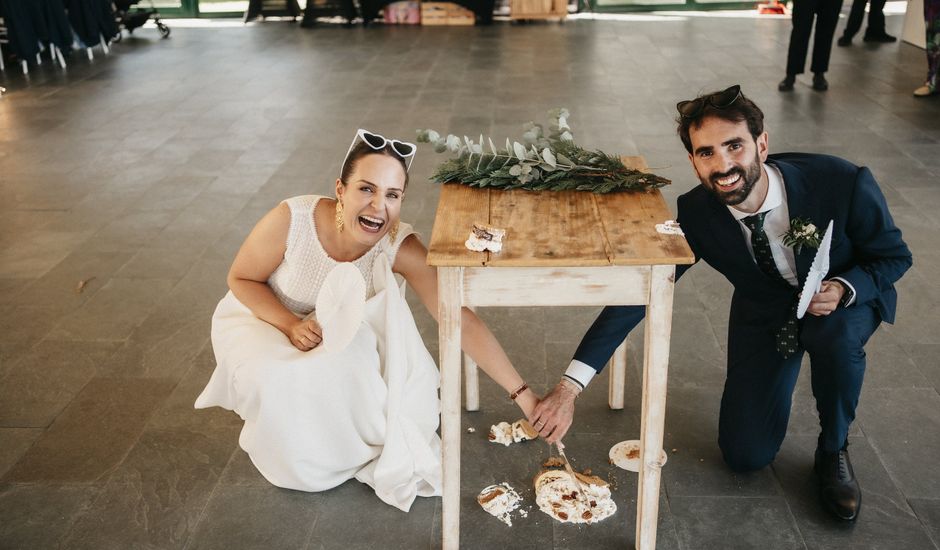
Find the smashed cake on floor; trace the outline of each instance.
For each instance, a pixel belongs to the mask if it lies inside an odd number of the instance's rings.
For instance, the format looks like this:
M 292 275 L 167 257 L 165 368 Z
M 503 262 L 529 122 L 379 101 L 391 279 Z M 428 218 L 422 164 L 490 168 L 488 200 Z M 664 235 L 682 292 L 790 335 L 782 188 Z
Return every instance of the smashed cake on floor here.
M 583 523 L 592 524 L 603 520 L 616 513 L 617 507 L 612 499 L 609 484 L 598 476 L 575 473 L 584 489 L 584 495 L 566 471 L 549 467 L 541 471 L 534 479 L 536 503 L 543 512 L 557 520 L 566 523 Z
M 524 419 L 520 419 L 511 424 L 507 422 L 501 422 L 491 426 L 488 436 L 490 442 L 508 446 L 513 443 L 518 443 L 524 441 L 533 440 L 538 438 L 538 433 L 530 423 Z
M 512 526 L 511 513 L 520 507 L 522 500 L 518 493 L 507 483 L 504 482 L 499 484 L 489 486 L 485 488 L 478 494 L 477 499 L 478 502 L 484 510 L 503 522 L 508 526 Z M 519 513 L 524 517 L 527 515 L 523 510 Z

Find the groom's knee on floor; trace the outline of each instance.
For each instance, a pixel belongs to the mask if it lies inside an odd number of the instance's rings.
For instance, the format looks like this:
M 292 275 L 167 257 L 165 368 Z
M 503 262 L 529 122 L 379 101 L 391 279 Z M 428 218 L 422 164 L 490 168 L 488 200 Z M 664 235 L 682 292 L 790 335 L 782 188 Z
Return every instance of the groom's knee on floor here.
M 775 458 L 777 451 L 759 448 L 753 445 L 730 444 L 723 442 L 719 439 L 719 445 L 724 460 L 731 470 L 737 473 L 743 473 L 757 471 L 769 465 Z

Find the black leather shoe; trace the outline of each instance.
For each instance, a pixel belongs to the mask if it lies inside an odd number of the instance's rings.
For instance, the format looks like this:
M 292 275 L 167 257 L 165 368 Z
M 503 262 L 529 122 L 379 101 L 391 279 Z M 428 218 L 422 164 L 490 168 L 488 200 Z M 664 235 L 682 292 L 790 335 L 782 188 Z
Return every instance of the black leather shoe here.
M 884 43 L 892 43 L 897 41 L 897 37 L 885 33 L 867 34 L 867 32 L 863 38 L 863 42 Z
M 795 79 L 795 75 L 787 75 L 778 85 L 778 91 L 792 91 L 794 87 Z
M 840 47 L 846 47 L 851 45 L 852 39 L 853 38 L 849 37 L 843 35 L 843 36 L 838 39 L 836 44 Z
M 825 508 L 839 519 L 846 521 L 853 521 L 857 519 L 861 504 L 861 492 L 852 467 L 848 452 L 844 449 L 834 453 L 829 453 L 816 449 L 814 470 L 819 479 L 820 487 L 820 498 Z
M 829 86 L 827 81 L 823 73 L 815 73 L 813 78 L 812 89 L 819 91 L 824 91 L 828 90 Z

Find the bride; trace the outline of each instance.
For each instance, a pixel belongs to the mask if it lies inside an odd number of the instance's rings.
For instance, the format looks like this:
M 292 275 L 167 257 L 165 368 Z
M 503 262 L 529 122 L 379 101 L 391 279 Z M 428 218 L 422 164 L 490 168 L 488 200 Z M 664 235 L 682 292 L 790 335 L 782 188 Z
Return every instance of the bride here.
M 306 491 L 325 491 L 353 478 L 371 486 L 380 499 L 407 512 L 416 497 L 441 494 L 440 440 L 436 432 L 439 421 L 439 373 L 420 336 L 394 273 L 402 276 L 436 320 L 437 314 L 437 271 L 426 263 L 427 251 L 410 225 L 398 221 L 416 146 L 359 129 L 349 149 L 332 197 L 305 195 L 285 200 L 259 220 L 241 247 L 226 278 L 230 289 L 213 314 L 211 336 L 218 367 L 195 404 L 196 408 L 220 406 L 237 412 L 245 422 L 238 441 L 262 475 L 275 486 Z M 520 377 L 492 333 L 471 311 L 462 310 L 462 346 L 489 376 L 508 392 L 527 417 L 539 400 Z

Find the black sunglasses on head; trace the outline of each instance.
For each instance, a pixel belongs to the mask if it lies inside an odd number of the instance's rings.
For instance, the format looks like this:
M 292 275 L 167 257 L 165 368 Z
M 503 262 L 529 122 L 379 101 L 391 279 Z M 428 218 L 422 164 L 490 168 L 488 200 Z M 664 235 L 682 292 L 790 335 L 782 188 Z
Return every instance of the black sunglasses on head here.
M 717 109 L 726 109 L 736 102 L 742 95 L 740 85 L 733 85 L 725 90 L 704 96 L 691 100 L 682 101 L 676 104 L 677 110 L 682 118 L 694 118 L 700 115 L 704 108 L 709 105 Z

